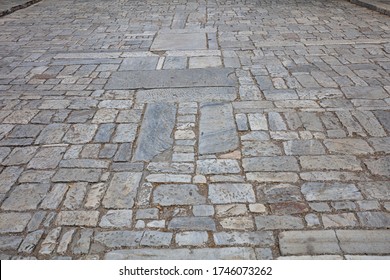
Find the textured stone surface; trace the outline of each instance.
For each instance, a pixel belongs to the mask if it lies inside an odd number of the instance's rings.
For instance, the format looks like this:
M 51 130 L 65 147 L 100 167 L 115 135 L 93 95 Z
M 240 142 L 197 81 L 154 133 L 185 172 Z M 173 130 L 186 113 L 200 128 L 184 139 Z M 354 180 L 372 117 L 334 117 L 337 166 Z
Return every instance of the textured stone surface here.
M 199 188 L 195 185 L 191 185 L 187 184 L 183 185 L 172 185 L 163 185 L 159 186 L 154 190 L 153 195 L 153 202 L 160 205 L 164 206 L 181 205 L 191 205 L 202 204 L 206 202 L 206 197 L 199 193 Z
M 49 184 L 24 184 L 18 186 L 12 191 L 10 195 L 3 203 L 1 207 L 2 210 L 21 211 L 28 210 L 32 210 L 36 209 L 38 205 L 49 190 Z
M 252 185 L 248 184 L 231 184 L 225 183 L 227 184 L 209 184 L 209 198 L 212 203 L 219 204 L 240 203 L 255 202 L 255 196 Z
M 238 147 L 238 139 L 232 107 L 230 104 L 224 103 L 206 103 L 201 106 L 200 113 L 201 115 L 199 125 L 200 134 L 199 137 L 199 154 L 208 154 L 228 152 Z
M 302 187 L 302 192 L 308 201 L 333 200 L 358 200 L 363 198 L 360 192 L 354 184 L 332 183 L 328 184 L 322 183 L 305 183 Z

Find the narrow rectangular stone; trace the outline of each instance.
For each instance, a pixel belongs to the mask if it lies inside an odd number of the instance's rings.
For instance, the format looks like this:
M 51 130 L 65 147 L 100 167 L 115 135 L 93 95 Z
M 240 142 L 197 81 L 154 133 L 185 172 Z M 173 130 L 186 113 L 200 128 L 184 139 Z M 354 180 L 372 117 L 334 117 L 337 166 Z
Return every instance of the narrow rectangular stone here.
M 301 190 L 305 197 L 309 201 L 334 200 L 334 201 L 341 200 L 360 200 L 363 198 L 360 192 L 354 184 L 338 183 L 316 183 L 310 182 L 302 185 Z
M 305 254 L 310 255 L 333 254 L 341 254 L 341 250 L 338 244 L 338 241 L 335 232 L 332 230 L 319 230 L 317 231 L 295 231 L 281 232 L 279 235 L 279 241 L 281 253 L 283 255 L 296 255 Z
M 218 246 L 246 245 L 248 244 L 254 246 L 274 246 L 274 239 L 273 235 L 271 231 L 258 231 L 250 232 L 234 231 L 232 232 L 218 232 L 213 234 L 215 244 Z
M 324 140 L 324 145 L 328 148 L 330 152 L 335 153 L 341 154 L 358 155 L 370 154 L 374 152 L 372 148 L 367 144 L 367 142 L 362 139 L 342 138 L 344 139 L 328 139 Z
M 233 111 L 231 104 L 223 103 L 207 103 L 201 105 L 200 111 L 199 134 L 200 132 L 199 141 L 199 152 L 201 155 L 208 154 L 225 153 L 233 150 L 238 147 L 238 138 Z
M 106 232 L 99 232 L 95 233 L 94 241 L 102 244 L 110 248 L 121 247 L 138 246 L 141 240 L 144 233 L 143 231 L 108 231 Z
M 243 158 L 243 166 L 245 171 L 284 171 L 282 172 L 291 171 L 299 171 L 298 163 L 295 157 L 289 156 L 275 156 L 271 157 L 261 157 Z
M 124 209 L 130 209 L 134 206 L 134 202 L 142 175 L 142 173 L 121 172 L 119 173 L 115 173 L 108 188 L 103 201 L 103 205 L 105 208 Z
M 142 246 L 168 246 L 171 244 L 173 233 L 169 232 L 151 231 L 145 231 L 144 235 L 142 237 L 140 244 Z
M 316 140 L 292 140 L 284 142 L 283 141 L 284 148 L 286 155 L 314 155 L 325 154 L 325 150 L 323 146 L 320 141 Z
M 358 212 L 357 214 L 361 224 L 365 227 L 374 228 L 390 228 L 390 213 L 384 212 Z
M 109 79 L 105 87 L 107 89 L 144 89 L 167 88 L 198 87 L 206 87 L 210 86 L 215 87 L 219 86 L 223 87 L 232 86 L 236 84 L 235 80 L 230 78 L 229 76 L 234 73 L 234 69 L 228 68 L 214 68 L 210 69 L 204 68 L 206 69 L 188 69 L 172 70 L 130 71 L 114 72 Z
M 184 184 L 182 185 L 174 185 L 168 184 L 170 185 L 161 185 L 155 188 L 153 195 L 153 202 L 160 205 L 164 206 L 187 205 L 197 205 L 206 203 L 206 197 L 205 197 L 199 193 L 199 188 L 195 185 Z
M 202 174 L 208 175 L 209 174 L 233 174 L 240 173 L 241 171 L 237 160 L 227 159 L 207 159 L 205 160 L 199 160 L 195 163 L 197 163 L 197 173 Z
M 88 159 L 65 159 L 60 162 L 60 167 L 67 168 L 100 168 L 104 169 L 108 168 L 109 164 L 109 162 L 104 160 Z
M 283 216 L 270 215 L 268 216 L 256 216 L 255 219 L 256 226 L 258 230 L 269 230 L 290 229 L 300 229 L 304 228 L 304 226 L 302 218 L 287 215 Z
M 382 200 L 389 200 L 390 198 L 390 182 L 388 181 L 377 181 L 375 182 L 364 182 L 358 183 L 358 185 L 363 194 L 368 198 Z
M 104 183 L 99 183 L 91 186 L 87 195 L 85 206 L 87 208 L 97 209 L 100 205 L 101 200 L 103 197 L 107 188 L 106 184 Z
M 99 211 L 61 211 L 58 215 L 56 220 L 56 224 L 58 225 L 67 226 L 93 226 L 91 227 L 97 226 L 98 222 L 99 215 Z
M 293 183 L 298 181 L 299 180 L 299 176 L 295 173 L 289 172 L 250 172 L 246 173 L 246 176 L 249 181 L 266 182 L 278 182 L 283 183 L 283 182 L 287 183 L 289 182 Z
M 59 206 L 62 201 L 63 198 L 69 187 L 65 184 L 55 184 L 52 188 L 50 192 L 46 195 L 40 206 L 41 209 L 55 209 Z
M 57 172 L 52 179 L 53 182 L 75 182 L 79 181 L 84 182 L 99 182 L 102 171 L 101 169 L 94 169 L 72 168 L 61 168 Z
M 179 163 L 159 162 L 152 162 L 148 164 L 147 169 L 155 173 L 182 173 L 186 174 L 193 173 L 195 168 L 193 163 Z
M 213 219 L 209 217 L 174 217 L 170 222 L 168 226 L 168 229 L 189 230 L 206 230 L 215 231 L 216 227 L 215 223 Z
M 210 184 L 209 189 L 208 196 L 211 202 L 217 204 L 240 203 L 249 203 L 247 202 L 253 203 L 256 201 L 254 192 L 253 188 L 251 184 L 236 184 L 226 183 L 224 184 Z
M 372 136 L 378 137 L 382 137 L 387 136 L 387 135 L 385 131 L 373 113 L 369 111 L 354 111 L 353 114 L 368 133 Z
M 321 156 L 303 156 L 299 157 L 299 160 L 303 169 L 310 170 L 343 170 L 358 171 L 362 170 L 361 163 L 355 156 L 345 155 L 325 155 Z
M 390 230 L 382 230 L 379 229 L 375 230 L 337 230 L 336 233 L 340 243 L 340 246 L 344 253 L 351 254 L 390 254 Z
M 151 174 L 146 177 L 146 180 L 150 182 L 163 183 L 191 183 L 191 179 L 192 179 L 191 175 L 186 175 L 182 174 L 178 175 L 172 174 Z
M 147 105 L 137 142 L 136 148 L 133 160 L 144 161 L 150 161 L 165 151 L 171 149 L 173 144 L 172 132 L 175 124 L 177 110 L 177 106 L 175 104 L 167 103 L 153 103 Z

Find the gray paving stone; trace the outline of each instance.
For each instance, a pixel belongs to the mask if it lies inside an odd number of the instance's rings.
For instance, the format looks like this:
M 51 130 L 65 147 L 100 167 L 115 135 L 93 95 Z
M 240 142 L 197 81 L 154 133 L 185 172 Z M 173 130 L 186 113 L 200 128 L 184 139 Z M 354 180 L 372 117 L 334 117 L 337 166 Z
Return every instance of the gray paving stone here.
M 43 241 L 40 247 L 39 254 L 46 255 L 50 255 L 54 250 L 57 244 L 57 241 L 61 233 L 61 227 L 56 227 L 49 232 L 46 237 Z
M 30 213 L 22 213 L 11 212 L 7 213 L 1 213 L 0 216 L 0 233 L 19 233 L 23 232 L 26 227 L 32 216 Z
M 198 160 L 196 161 L 197 167 L 197 173 L 202 174 L 208 175 L 209 174 L 219 174 L 236 173 L 240 173 L 240 168 L 237 160 L 227 159 L 207 159 L 203 160 Z
M 361 163 L 355 156 L 347 155 L 324 155 L 322 156 L 301 156 L 299 159 L 302 169 L 311 170 L 343 170 L 358 171 L 362 170 Z
M 269 114 L 268 112 L 269 129 L 272 130 L 276 131 L 283 130 L 287 130 L 286 124 L 280 114 L 276 112 L 270 112 Z
M 206 198 L 200 192 L 199 188 L 195 185 L 184 184 L 182 185 L 174 185 L 168 184 L 170 185 L 161 185 L 155 188 L 153 194 L 153 202 L 160 205 L 164 206 L 185 205 L 193 205 L 202 204 L 206 203 Z
M 67 226 L 96 226 L 98 222 L 99 212 L 97 211 L 61 211 L 58 215 L 56 220 L 56 224 L 58 225 Z
M 71 125 L 65 124 L 55 123 L 51 123 L 44 128 L 38 137 L 35 142 L 35 144 L 52 144 L 61 143 L 61 140 L 66 132 L 67 132 L 70 126 Z
M 39 111 L 37 110 L 15 110 L 17 111 L 13 111 L 10 115 L 6 117 L 3 121 L 4 124 L 28 124 L 31 120 Z
M 351 254 L 390 254 L 390 245 L 389 238 L 390 240 L 389 230 L 336 230 L 337 237 L 340 243 L 340 246 L 344 253 Z
M 64 143 L 77 144 L 84 144 L 90 142 L 93 138 L 97 129 L 98 126 L 94 124 L 73 124 L 63 138 Z
M 353 213 L 342 213 L 340 214 L 323 214 L 322 216 L 322 220 L 325 228 L 337 228 L 350 227 L 354 227 L 358 225 L 357 219 Z
M 174 163 L 166 162 L 152 162 L 148 164 L 147 169 L 152 172 L 157 173 L 169 173 L 182 174 L 180 173 L 186 174 L 193 173 L 195 169 L 193 163 L 181 163 L 172 162 Z
M 143 70 L 155 70 L 159 59 L 159 57 L 155 56 L 157 57 L 137 57 L 125 58 L 121 64 L 119 71 L 123 71 L 134 70 L 138 71 Z
M 126 162 L 130 161 L 132 154 L 133 143 L 121 143 L 114 157 L 114 161 L 119 162 Z M 126 138 L 125 136 L 124 138 Z
M 69 189 L 66 195 L 66 197 L 63 204 L 63 208 L 70 210 L 73 210 L 80 209 L 82 205 L 82 203 L 86 194 L 87 188 L 87 183 L 71 183 L 73 184 L 68 184 Z
M 132 210 L 109 210 L 101 219 L 99 226 L 103 228 L 112 228 L 119 227 L 117 228 L 131 227 L 132 223 Z
M 202 32 L 195 32 L 191 33 L 158 33 L 156 37 L 153 41 L 151 48 L 152 51 L 171 50 L 201 50 L 207 48 L 206 38 L 206 34 Z
M 84 182 L 98 182 L 100 179 L 102 171 L 99 169 L 67 168 L 60 168 L 57 173 L 56 173 L 52 179 L 53 182 L 75 182 L 79 181 Z
M 90 246 L 91 241 L 93 233 L 94 233 L 93 229 L 81 229 L 80 232 L 80 236 L 77 240 L 72 250 L 74 254 L 86 254 L 89 252 Z
M 151 174 L 146 177 L 146 180 L 150 182 L 159 183 L 190 183 L 191 181 L 191 175 L 186 175 L 182 174 L 178 175 L 172 174 Z
M 145 231 L 144 235 L 142 237 L 140 244 L 142 246 L 168 246 L 171 244 L 173 233 L 169 232 L 151 231 Z
M 9 235 L 11 236 L 0 236 L 0 250 L 4 251 L 2 252 L 9 250 L 17 250 L 19 246 L 23 239 L 23 238 L 19 236 L 15 236 Z
M 388 111 L 384 111 L 378 110 L 373 112 L 375 116 L 376 116 L 378 120 L 388 133 L 389 131 L 390 133 L 390 112 Z
M 152 104 L 148 104 L 145 113 L 143 121 L 139 135 L 133 160 L 140 160 L 149 161 L 165 151 L 171 149 L 173 144 L 173 139 L 171 136 L 175 123 L 177 109 L 176 105 L 167 103 L 154 103 Z
M 334 201 L 341 200 L 360 200 L 363 198 L 359 190 L 354 184 L 336 183 L 324 183 L 310 182 L 302 185 L 301 190 L 307 201 L 336 200 Z
M 381 176 L 390 177 L 390 156 L 384 156 L 386 157 L 381 157 L 377 159 L 369 159 L 364 161 L 371 173 L 377 175 Z
M 66 147 L 50 147 L 46 148 L 46 147 L 39 150 L 36 155 L 32 158 L 27 166 L 27 168 L 32 169 L 55 169 L 62 158 L 66 150 Z
M 295 157 L 289 156 L 275 156 L 271 157 L 259 157 L 243 158 L 243 167 L 246 172 L 251 171 L 285 171 L 283 172 L 290 171 L 299 171 L 298 163 Z
M 107 89 L 145 89 L 168 88 L 197 87 L 218 87 L 216 86 L 225 87 L 230 87 L 235 86 L 235 81 L 229 77 L 234 71 L 228 68 L 219 69 L 211 68 L 206 68 L 204 69 L 187 69 L 175 70 L 137 71 L 128 71 L 114 72 L 109 79 L 105 87 Z M 153 76 L 153 80 L 149 78 Z
M 201 230 L 215 231 L 216 227 L 215 223 L 213 219 L 208 217 L 175 217 L 169 222 L 168 229 L 187 230 L 198 230 L 203 231 Z
M 34 125 L 28 124 L 30 125 L 16 125 L 12 131 L 8 136 L 8 137 L 13 138 L 30 138 L 30 137 L 34 138 L 38 136 L 41 131 L 44 127 L 44 125 Z
M 61 161 L 59 166 L 62 168 L 92 168 L 107 169 L 109 165 L 109 162 L 104 160 L 90 159 L 65 159 Z
M 353 114 L 357 119 L 359 122 L 363 127 L 371 136 L 382 137 L 386 136 L 386 132 L 385 131 L 379 122 L 375 117 L 373 113 L 369 111 L 354 111 Z
M 138 246 L 143 236 L 144 232 L 142 231 L 109 231 L 105 232 L 96 232 L 94 237 L 94 241 L 102 244 L 110 248 L 121 247 L 125 247 L 123 246 L 129 247 Z
M 281 255 L 298 255 L 302 254 L 311 255 L 334 254 L 340 254 L 341 252 L 335 232 L 332 230 L 320 230 L 318 231 L 293 231 L 283 232 L 279 233 L 279 239 L 280 245 Z
M 314 155 L 325 154 L 325 150 L 320 141 L 316 140 L 291 140 L 283 143 L 286 155 Z
M 246 176 L 249 181 L 254 181 L 262 183 L 266 182 L 269 183 L 275 182 L 280 183 L 296 183 L 299 179 L 298 175 L 296 173 L 288 172 L 249 172 L 245 174 L 247 175 Z
M 118 260 L 143 260 L 141 259 L 150 260 L 178 260 L 182 259 L 191 260 L 229 260 L 233 259 L 240 260 L 252 260 L 256 258 L 253 248 L 237 247 L 230 247 L 228 248 L 212 248 L 190 249 L 143 249 L 121 250 L 117 250 L 109 252 L 104 256 L 105 259 Z
M 216 205 L 215 208 L 216 213 L 216 217 L 224 217 L 237 216 L 246 215 L 248 212 L 248 210 L 245 204 L 227 204 L 225 205 Z
M 30 232 L 38 230 L 38 229 L 46 216 L 46 212 L 44 211 L 39 211 L 34 213 L 31 219 L 27 225 L 27 231 Z
M 357 215 L 362 226 L 372 228 L 389 228 L 390 226 L 390 213 L 384 212 L 358 212 Z
M 343 139 L 328 139 L 324 140 L 324 143 L 331 153 L 342 154 L 360 155 L 369 154 L 373 153 L 373 149 L 367 144 L 367 142 L 362 139 L 354 139 L 347 138 Z
M 255 202 L 255 194 L 253 188 L 251 184 L 236 184 L 227 183 L 223 184 L 209 184 L 209 190 L 208 195 L 211 202 L 217 204 L 240 203 L 240 202 L 245 203 L 251 202 L 251 203 Z
M 201 155 L 208 154 L 223 153 L 231 151 L 238 147 L 238 139 L 232 106 L 226 103 L 207 103 L 201 105 L 200 111 L 199 132 L 199 152 Z
M 17 186 L 11 193 L 7 199 L 2 203 L 1 209 L 5 210 L 18 211 L 31 210 L 35 210 L 46 194 L 50 188 L 50 184 L 23 184 Z
M 378 152 L 390 153 L 390 137 L 383 137 L 379 138 L 369 138 L 368 141 L 377 153 Z
M 271 215 L 267 215 L 269 216 L 256 216 L 255 219 L 256 226 L 258 230 L 268 230 L 289 229 L 300 229 L 304 228 L 303 220 L 301 218 L 287 215 L 281 216 Z
M 7 158 L 3 161 L 3 165 L 22 165 L 28 163 L 32 158 L 37 150 L 37 147 L 22 147 L 18 148 L 14 148 Z
M 94 142 L 101 143 L 105 143 L 109 142 L 115 129 L 115 124 L 111 123 L 104 123 L 100 125 L 94 138 Z
M 388 95 L 384 90 L 382 87 L 370 87 L 357 86 L 353 87 L 345 87 L 340 89 L 343 91 L 347 98 L 356 99 L 358 98 L 363 99 L 367 98 L 368 93 L 369 94 L 369 98 L 372 99 L 382 99 L 388 97 Z
M 98 183 L 91 186 L 90 187 L 88 193 L 86 197 L 85 205 L 83 205 L 87 208 L 95 209 L 99 207 L 102 199 L 106 191 L 107 187 L 105 183 Z
M 112 142 L 115 143 L 123 143 L 130 142 L 134 141 L 136 136 L 137 124 L 120 124 L 118 125 L 117 126 L 116 131 L 113 137 Z
M 57 209 L 57 208 L 60 204 L 62 202 L 63 198 L 69 187 L 68 185 L 64 184 L 55 184 L 45 197 L 40 206 L 41 209 Z
M 0 147 L 0 163 L 10 154 L 11 150 L 10 148 L 6 147 Z
M 12 186 L 18 179 L 24 168 L 15 166 L 11 166 L 4 168 L 0 174 L 0 193 L 4 194 L 8 192 L 11 188 Z
M 146 209 L 141 209 L 137 210 L 136 217 L 136 219 L 158 219 L 159 215 L 159 210 L 156 208 L 148 208 Z
M 106 208 L 127 209 L 131 209 L 134 204 L 134 199 L 136 198 L 137 190 L 139 186 L 142 175 L 142 173 L 121 172 L 114 174 L 110 184 L 105 195 L 103 199 L 103 206 Z
M 254 156 L 252 157 L 261 156 L 275 156 L 282 155 L 282 152 L 280 147 L 270 141 L 242 141 L 242 152 L 244 156 Z
M 387 181 L 379 181 L 375 182 L 361 182 L 357 184 L 359 188 L 366 197 L 370 199 L 386 200 L 390 198 L 390 183 Z
M 176 234 L 175 239 L 177 245 L 180 246 L 202 246 L 206 244 L 208 240 L 208 233 L 203 231 L 188 231 L 186 232 L 180 232 Z
M 258 231 L 250 232 L 232 231 L 234 232 L 218 232 L 213 234 L 215 244 L 218 246 L 246 245 L 257 246 L 274 246 L 274 238 L 272 232 L 268 231 L 264 231 L 256 232 Z
M 254 225 L 253 218 L 251 217 L 226 217 L 228 218 L 223 218 L 219 220 L 219 224 L 225 229 L 236 230 L 254 230 Z
M 71 229 L 67 231 L 63 234 L 63 235 L 61 239 L 57 248 L 57 253 L 61 254 L 65 254 L 66 253 L 71 242 L 75 233 L 76 229 Z
M 30 254 L 34 251 L 44 232 L 43 230 L 37 230 L 30 233 L 25 237 L 18 250 L 18 252 Z
M 214 207 L 211 205 L 194 205 L 192 208 L 193 215 L 196 216 L 213 216 L 214 214 Z
M 95 114 L 95 110 L 79 110 L 77 111 L 72 111 L 67 119 L 67 123 L 84 123 L 93 118 L 94 114 Z

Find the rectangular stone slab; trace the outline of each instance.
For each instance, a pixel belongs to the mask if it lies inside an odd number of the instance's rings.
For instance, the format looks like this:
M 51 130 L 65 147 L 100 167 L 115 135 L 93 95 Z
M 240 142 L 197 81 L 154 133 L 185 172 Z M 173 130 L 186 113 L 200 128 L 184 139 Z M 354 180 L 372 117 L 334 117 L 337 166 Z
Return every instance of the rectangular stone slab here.
M 209 69 L 192 69 L 170 70 L 131 71 L 114 72 L 111 77 L 107 82 L 106 89 L 143 89 L 166 88 L 199 87 L 229 87 L 237 85 L 235 79 L 231 77 L 234 72 L 233 68 L 225 68 L 221 69 L 211 68 Z
M 161 34 L 159 33 L 154 40 L 151 49 L 152 51 L 165 50 L 198 50 L 207 49 L 206 37 L 206 33 L 179 33 L 165 34 L 167 33 Z
M 229 103 L 207 103 L 201 105 L 199 141 L 199 153 L 202 155 L 206 154 L 225 153 L 233 150 L 238 147 L 238 136 L 234 118 L 232 105 Z
M 175 104 L 171 103 L 149 103 L 147 106 L 143 121 L 139 135 L 133 160 L 138 161 L 150 161 L 156 156 L 172 148 L 173 143 L 173 139 L 171 135 L 175 124 L 177 108 Z

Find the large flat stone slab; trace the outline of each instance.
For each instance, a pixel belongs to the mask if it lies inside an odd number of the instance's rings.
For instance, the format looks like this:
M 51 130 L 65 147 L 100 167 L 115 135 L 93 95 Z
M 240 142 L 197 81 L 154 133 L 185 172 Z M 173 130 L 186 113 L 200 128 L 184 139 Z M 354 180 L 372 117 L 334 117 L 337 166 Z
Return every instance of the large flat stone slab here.
M 164 34 L 159 33 L 154 40 L 151 47 L 151 51 L 166 50 L 198 50 L 207 49 L 206 33 L 174 33 L 168 34 L 164 33 Z
M 230 87 L 235 86 L 236 82 L 231 76 L 235 71 L 231 68 L 224 68 L 222 69 L 190 69 L 170 70 L 130 71 L 114 72 L 111 77 L 107 82 L 106 89 L 152 89 L 161 88 L 206 87 Z
M 147 105 L 145 114 L 139 135 L 133 160 L 140 161 L 150 161 L 156 156 L 172 148 L 173 143 L 172 132 L 175 124 L 177 107 L 174 103 L 152 103 Z
M 231 151 L 238 147 L 238 139 L 232 105 L 227 103 L 207 103 L 201 105 L 201 110 L 199 129 L 200 129 L 199 138 L 199 154 L 203 155 L 208 154 L 223 153 Z
M 182 205 L 193 205 L 202 204 L 206 203 L 206 198 L 199 193 L 199 188 L 195 185 L 184 184 L 182 185 L 174 185 L 170 184 L 168 185 L 162 185 L 155 188 L 153 195 L 153 201 L 163 206 Z

